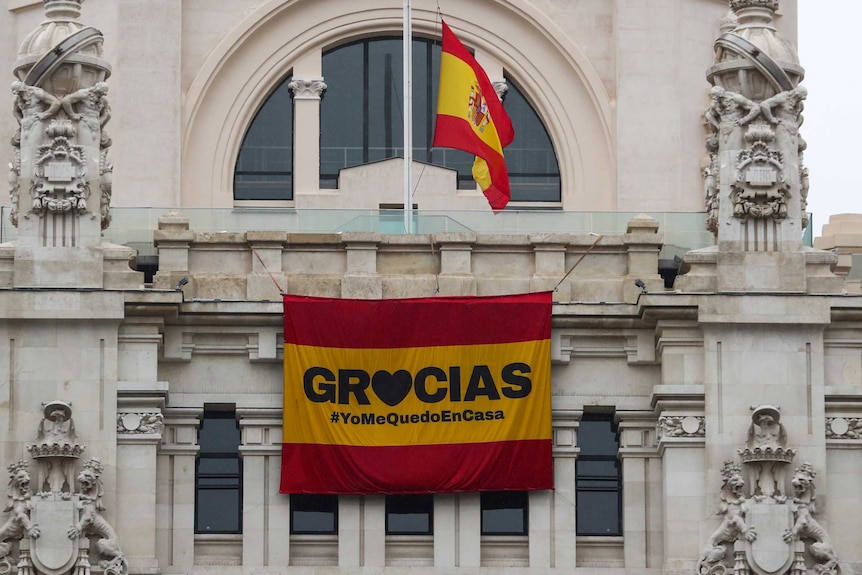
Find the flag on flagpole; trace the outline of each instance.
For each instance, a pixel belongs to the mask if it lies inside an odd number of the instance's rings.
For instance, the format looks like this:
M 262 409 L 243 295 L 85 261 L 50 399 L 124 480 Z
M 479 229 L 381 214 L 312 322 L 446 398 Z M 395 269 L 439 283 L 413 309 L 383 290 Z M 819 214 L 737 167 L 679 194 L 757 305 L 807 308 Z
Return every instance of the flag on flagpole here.
M 484 70 L 446 24 L 442 22 L 442 52 L 436 123 L 433 146 L 447 147 L 461 150 L 475 155 L 473 175 L 494 210 L 503 210 L 511 197 L 507 170 L 502 149 L 514 140 L 514 132 L 511 122 Z

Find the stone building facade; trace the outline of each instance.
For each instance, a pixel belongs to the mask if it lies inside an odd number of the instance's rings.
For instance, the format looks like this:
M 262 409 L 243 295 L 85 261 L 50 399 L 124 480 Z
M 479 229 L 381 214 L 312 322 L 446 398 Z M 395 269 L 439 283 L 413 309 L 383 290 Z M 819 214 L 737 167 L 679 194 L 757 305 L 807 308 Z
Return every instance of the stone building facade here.
M 395 0 L 9 0 L 0 14 L 0 51 L 13 76 L 0 135 L 8 141 L 11 238 L 0 247 L 0 452 L 9 472 L 7 521 L 0 531 L 0 573 L 196 574 L 457 573 L 626 573 L 771 575 L 862 572 L 862 337 L 862 302 L 847 285 L 837 254 L 804 246 L 808 181 L 801 127 L 805 76 L 795 51 L 796 5 L 786 0 L 688 0 L 668 3 L 625 0 L 477 0 L 442 6 L 443 16 L 488 71 L 525 139 L 509 154 L 514 193 L 511 210 L 492 216 L 481 194 L 461 177 L 459 160 L 432 152 L 414 167 L 415 233 L 391 233 L 403 202 L 392 90 L 397 73 L 391 41 L 400 34 L 402 4 Z M 282 292 L 349 298 L 382 298 L 539 292 L 554 290 L 551 344 L 554 490 L 523 493 L 460 493 L 408 498 L 374 495 L 299 497 L 278 493 L 282 429 Z M 436 3 L 413 0 L 413 18 L 426 78 L 433 78 L 439 21 Z

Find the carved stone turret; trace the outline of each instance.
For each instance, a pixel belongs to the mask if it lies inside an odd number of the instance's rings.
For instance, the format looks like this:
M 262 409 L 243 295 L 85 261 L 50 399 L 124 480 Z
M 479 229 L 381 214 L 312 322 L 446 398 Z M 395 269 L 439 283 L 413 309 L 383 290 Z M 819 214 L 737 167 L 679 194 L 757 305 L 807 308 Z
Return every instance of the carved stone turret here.
M 62 287 L 105 288 L 105 260 L 123 258 L 128 262 L 135 252 L 102 245 L 101 232 L 109 225 L 113 167 L 107 156 L 112 142 L 105 129 L 111 117 L 106 80 L 110 75 L 110 66 L 103 58 L 103 38 L 101 32 L 78 21 L 83 0 L 44 0 L 46 18 L 22 43 L 14 69 L 16 78 L 11 87 L 14 100 L 13 111 L 19 127 L 12 139 L 13 161 L 9 164 L 10 220 L 18 228 L 12 278 L 0 277 L 0 287 Z
M 715 45 L 715 59 L 706 76 L 712 86 L 709 93 L 710 103 L 704 114 L 709 133 L 706 144 L 709 160 L 703 172 L 707 228 L 714 233 L 718 246 L 689 253 L 681 271 L 690 273 L 678 277 L 678 288 L 694 291 L 760 291 L 809 293 L 840 292 L 844 283 L 828 270 L 836 258 L 825 252 L 815 252 L 803 246 L 803 232 L 808 223 L 807 209 L 808 173 L 802 161 L 806 144 L 800 134 L 806 89 L 800 83 L 804 76 L 794 46 L 777 32 L 773 24 L 774 13 L 778 8 L 778 0 L 731 0 L 730 5 L 734 17 L 723 20 Z

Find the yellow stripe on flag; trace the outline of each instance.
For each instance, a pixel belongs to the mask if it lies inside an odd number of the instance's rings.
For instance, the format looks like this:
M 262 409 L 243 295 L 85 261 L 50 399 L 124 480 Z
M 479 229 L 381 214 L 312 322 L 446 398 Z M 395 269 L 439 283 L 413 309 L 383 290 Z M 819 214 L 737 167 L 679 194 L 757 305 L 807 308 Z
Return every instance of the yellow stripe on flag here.
M 471 443 L 533 439 L 550 439 L 550 347 L 547 339 L 503 344 L 381 349 L 356 349 L 330 348 L 285 344 L 285 365 L 284 443 L 371 446 L 396 446 Z

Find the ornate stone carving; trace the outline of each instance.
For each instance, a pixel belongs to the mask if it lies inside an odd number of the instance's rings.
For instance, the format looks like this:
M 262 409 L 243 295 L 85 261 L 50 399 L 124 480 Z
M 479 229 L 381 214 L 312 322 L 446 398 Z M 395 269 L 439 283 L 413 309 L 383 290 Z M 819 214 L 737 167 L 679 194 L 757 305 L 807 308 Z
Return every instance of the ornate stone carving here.
M 748 508 L 744 494 L 744 481 L 741 468 L 729 460 L 724 463 L 722 474 L 721 504 L 718 514 L 723 516 L 720 526 L 711 534 L 708 545 L 703 549 L 698 566 L 699 575 L 715 574 L 722 575 L 729 570 L 723 562 L 727 553 L 728 545 L 734 542 L 741 537 L 751 542 L 757 538 L 757 531 L 745 523 L 745 516 Z
M 491 83 L 497 95 L 501 102 L 504 100 L 505 96 L 509 89 L 508 84 L 506 80 L 496 81 Z
M 5 523 L 0 529 L 0 573 L 6 574 L 10 572 L 12 568 L 10 557 L 12 550 L 12 542 L 19 540 L 26 536 L 32 538 L 38 538 L 40 534 L 39 526 L 30 520 L 30 501 L 31 497 L 30 488 L 30 476 L 27 463 L 23 460 L 6 466 L 9 473 L 9 481 L 7 489 L 7 503 L 4 511 L 9 513 L 9 517 Z
M 765 123 L 759 122 L 751 125 L 744 138 L 751 143 L 750 147 L 740 151 L 737 156 L 735 180 L 732 184 L 730 197 L 733 205 L 733 216 L 743 219 L 751 218 L 762 219 L 784 219 L 787 215 L 787 201 L 790 193 L 784 172 L 784 160 L 782 152 L 767 145 L 775 138 L 773 131 Z
M 141 413 L 124 412 L 117 415 L 117 433 L 124 434 L 160 434 L 164 429 L 164 418 L 162 414 L 149 412 Z
M 75 212 L 82 215 L 87 212 L 87 200 L 90 191 L 87 175 L 87 159 L 84 147 L 70 143 L 77 132 L 70 121 L 52 122 L 46 131 L 53 139 L 52 144 L 38 147 L 35 165 L 35 174 L 31 191 L 33 199 L 31 211 L 41 217 L 47 212 Z
M 325 91 L 327 86 L 322 77 L 317 78 L 303 79 L 294 79 L 287 85 L 294 95 L 294 99 L 306 99 L 319 100 Z
M 706 224 L 707 230 L 717 233 L 718 229 L 719 211 L 719 200 L 718 196 L 719 188 L 720 169 L 717 153 L 714 152 L 710 154 L 710 163 L 703 171 L 704 183 L 705 209 L 707 214 L 707 219 Z
M 859 439 L 862 435 L 862 418 L 831 417 L 826 419 L 826 437 L 830 439 Z
M 733 11 L 737 11 L 745 8 L 754 7 L 760 7 L 769 9 L 775 12 L 779 7 L 779 0 L 730 0 L 730 6 Z
M 785 471 L 796 451 L 787 447 L 787 435 L 776 406 L 763 405 L 753 408 L 745 448 L 738 450 L 750 482 L 748 499 L 743 495 L 744 487 L 743 470 L 731 460 L 724 463 L 720 514 L 724 516 L 718 529 L 713 533 L 698 562 L 698 575 L 723 575 L 731 570 L 737 575 L 805 575 L 805 565 L 814 562 L 818 574 L 839 575 L 838 560 L 831 541 L 823 528 L 814 519 L 814 470 L 808 462 L 797 468 L 791 482 L 792 498 L 785 495 Z M 734 542 L 734 552 L 731 558 L 727 549 Z
M 816 572 L 822 575 L 833 575 L 839 572 L 838 559 L 833 547 L 831 540 L 827 533 L 813 517 L 816 512 L 815 503 L 816 495 L 814 481 L 816 474 L 810 463 L 804 463 L 796 469 L 792 480 L 793 492 L 793 506 L 794 520 L 793 527 L 784 534 L 785 541 L 802 540 L 810 540 L 809 551 L 811 555 L 817 562 L 815 566 Z
M 78 444 L 70 405 L 61 401 L 51 401 L 44 406 L 43 417 L 38 426 L 37 443 L 26 447 L 37 463 L 39 471 L 37 488 L 39 493 L 70 494 L 74 487 L 74 473 L 75 465 L 85 447 Z
M 688 437 L 705 437 L 705 418 L 701 416 L 661 416 L 657 423 L 657 433 L 659 440 L 667 438 Z
M 705 114 L 705 118 L 715 134 L 727 149 L 740 149 L 743 145 L 743 135 L 744 127 L 758 116 L 761 112 L 761 107 L 756 103 L 740 94 L 726 90 L 720 86 L 715 86 L 710 90 L 711 103 Z
M 752 482 L 749 494 L 759 498 L 774 498 L 782 503 L 785 497 L 784 489 L 786 468 L 796 454 L 795 450 L 786 448 L 787 440 L 785 428 L 780 422 L 780 412 L 778 406 L 764 405 L 752 409 L 751 422 L 749 426 L 747 444 L 745 448 L 738 451 L 744 463 L 748 465 Z
M 96 548 L 103 558 L 100 564 L 106 575 L 128 575 L 128 563 L 121 549 L 118 537 L 113 528 L 101 514 L 105 508 L 102 502 L 103 490 L 101 475 L 103 470 L 100 461 L 96 458 L 92 458 L 84 463 L 83 469 L 78 476 L 80 509 L 79 522 L 69 528 L 68 536 L 71 540 L 83 536 L 97 536 Z

